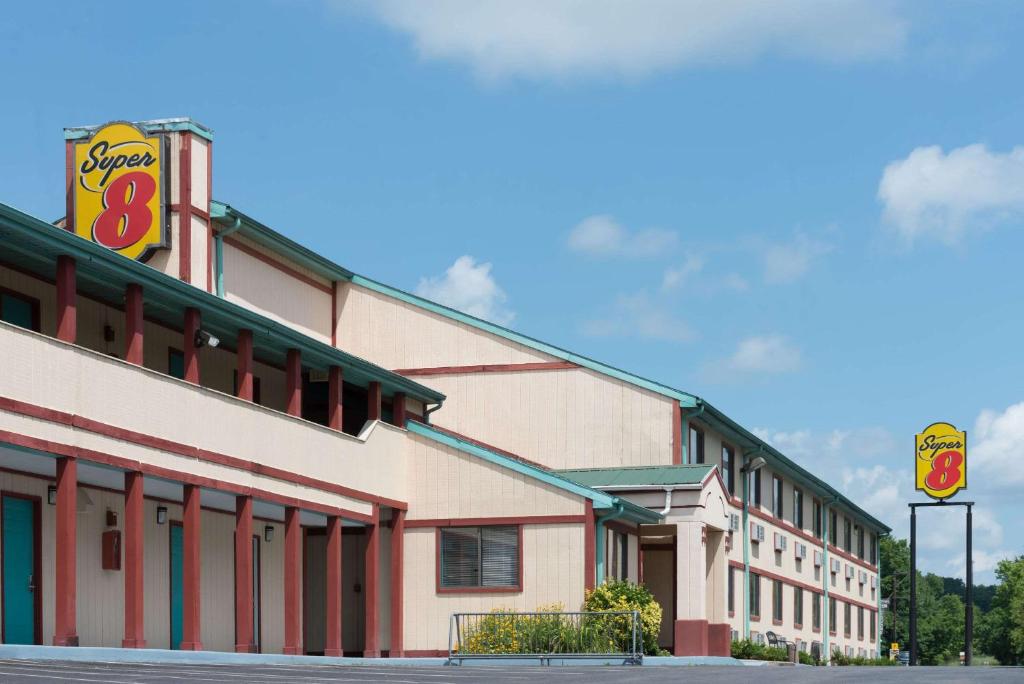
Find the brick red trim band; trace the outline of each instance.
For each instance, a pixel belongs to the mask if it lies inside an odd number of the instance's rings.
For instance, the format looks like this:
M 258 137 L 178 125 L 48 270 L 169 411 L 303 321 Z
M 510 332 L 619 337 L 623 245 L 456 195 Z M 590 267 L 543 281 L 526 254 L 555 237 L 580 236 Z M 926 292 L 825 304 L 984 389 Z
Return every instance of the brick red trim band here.
M 673 401 L 672 406 L 672 461 L 673 465 L 678 465 L 682 464 L 683 439 L 682 428 L 682 416 L 681 407 L 678 401 Z
M 201 218 L 207 221 L 211 220 L 210 214 L 205 210 L 192 204 L 190 208 L 191 215 Z M 169 203 L 167 206 L 170 211 L 178 212 L 180 214 L 184 205 L 180 203 Z
M 306 284 L 326 294 L 333 295 L 333 288 L 313 279 L 232 237 L 225 236 L 224 242 L 236 249 L 284 273 L 289 276 Z
M 779 580 L 792 587 L 800 588 L 820 595 L 824 595 L 824 590 L 820 587 L 793 580 L 793 579 L 751 566 L 750 571 L 755 574 L 768 579 Z M 834 598 L 838 601 L 870 610 L 877 610 L 876 606 L 869 604 L 860 602 L 855 599 L 843 596 L 842 594 L 830 593 L 829 597 Z M 743 564 L 741 562 L 730 560 L 728 565 L 739 569 L 743 569 Z
M 368 503 L 379 503 L 393 508 L 408 509 L 408 503 L 374 495 L 327 481 L 256 463 L 242 458 L 221 454 L 161 438 L 118 427 L 72 414 L 0 396 L 0 410 L 6 411 L 65 425 L 125 441 L 191 458 L 318 489 L 322 491 L 349 497 Z M 369 521 L 369 516 L 356 513 L 359 518 L 348 518 Z M 119 457 L 111 457 L 127 463 L 136 463 Z M 128 469 L 138 469 L 131 466 L 124 466 Z M 327 506 L 327 510 L 337 510 Z
M 580 368 L 578 364 L 566 361 L 555 361 L 551 362 L 533 362 L 510 364 L 489 364 L 397 369 L 392 372 L 408 377 L 413 376 L 462 374 L 493 373 L 500 372 L 518 372 L 539 371 Z
M 404 524 L 405 529 L 418 528 L 431 528 L 494 525 L 532 525 L 555 524 L 583 524 L 588 520 L 586 515 L 543 515 L 541 516 L 518 516 L 438 519 L 428 519 L 406 520 Z

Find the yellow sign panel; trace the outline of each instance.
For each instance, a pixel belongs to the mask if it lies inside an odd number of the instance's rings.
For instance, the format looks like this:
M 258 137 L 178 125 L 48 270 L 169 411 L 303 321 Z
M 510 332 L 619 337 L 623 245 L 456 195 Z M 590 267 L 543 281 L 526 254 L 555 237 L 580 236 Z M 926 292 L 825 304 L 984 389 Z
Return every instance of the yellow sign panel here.
M 957 430 L 952 424 L 938 422 L 929 426 L 921 433 L 916 436 L 915 447 L 916 489 L 924 492 L 932 498 L 941 500 L 949 498 L 967 486 L 966 472 L 967 466 L 967 447 L 966 432 Z
M 129 258 L 144 261 L 150 257 L 155 249 L 166 246 L 166 234 L 163 199 L 163 137 L 148 136 L 130 123 L 114 122 L 98 130 L 88 139 L 74 146 L 74 230 L 76 234 L 113 250 Z

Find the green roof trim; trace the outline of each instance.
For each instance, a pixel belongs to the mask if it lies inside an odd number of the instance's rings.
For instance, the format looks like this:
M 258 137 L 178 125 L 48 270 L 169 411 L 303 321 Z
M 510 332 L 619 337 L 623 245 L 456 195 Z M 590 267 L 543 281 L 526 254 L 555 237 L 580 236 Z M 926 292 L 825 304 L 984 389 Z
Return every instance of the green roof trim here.
M 327 280 L 349 280 L 354 274 L 350 271 L 285 236 L 225 203 L 211 200 L 211 218 L 215 220 L 232 219 L 240 219 L 239 233 L 256 242 L 279 253 L 284 257 L 312 271 Z
M 832 486 L 809 472 L 773 447 L 740 425 L 703 399 L 697 399 L 705 411 L 696 419 L 707 423 L 724 434 L 732 436 L 734 441 L 749 447 L 747 454 L 759 453 L 765 456 L 774 469 L 785 471 L 794 479 L 823 492 L 846 510 L 881 532 L 888 532 L 892 529 L 869 514 Z
M 661 517 L 657 513 L 636 505 L 612 495 L 592 489 L 569 479 L 553 471 L 546 470 L 461 439 L 450 433 L 438 430 L 426 424 L 409 420 L 406 426 L 408 431 L 502 467 L 509 469 L 581 497 L 592 500 L 596 509 L 607 509 L 622 505 L 627 512 L 627 517 L 639 523 L 652 523 L 660 521 Z
M 291 327 L 221 298 L 146 265 L 125 257 L 75 234 L 0 203 L 0 239 L 9 258 L 20 258 L 36 265 L 54 263 L 56 255 L 65 254 L 75 258 L 79 265 L 79 281 L 84 284 L 91 276 L 90 284 L 109 289 L 119 282 L 140 284 L 147 294 L 147 311 L 154 312 L 171 305 L 183 313 L 185 306 L 195 306 L 203 312 L 204 326 L 219 336 L 229 327 L 249 329 L 267 343 L 281 349 L 296 348 L 302 351 L 304 361 L 324 367 L 336 365 L 361 376 L 380 381 L 386 392 L 400 391 L 417 400 L 435 403 L 444 402 L 444 394 L 299 332 Z M 25 246 L 18 249 L 16 242 Z
M 714 469 L 713 465 L 696 464 L 696 465 L 642 466 L 611 468 L 594 468 L 558 470 L 558 474 L 582 485 L 590 487 L 635 487 L 650 486 L 655 489 L 670 486 L 700 486 Z
M 209 141 L 213 141 L 213 130 L 187 117 L 173 118 L 159 119 L 135 122 L 130 122 L 147 133 L 173 132 L 180 131 L 189 131 Z M 68 127 L 64 129 L 65 140 L 77 140 L 90 137 L 96 131 L 107 124 L 86 126 Z

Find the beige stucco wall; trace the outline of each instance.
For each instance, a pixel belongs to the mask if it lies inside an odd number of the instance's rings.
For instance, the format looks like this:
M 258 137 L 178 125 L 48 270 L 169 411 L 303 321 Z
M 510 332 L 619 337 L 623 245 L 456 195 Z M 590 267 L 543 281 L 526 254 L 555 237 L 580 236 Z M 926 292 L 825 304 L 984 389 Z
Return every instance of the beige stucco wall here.
M 347 282 L 339 282 L 338 299 L 338 347 L 390 369 L 482 364 L 502 364 L 552 361 L 556 358 L 390 297 Z
M 405 585 L 404 636 L 406 650 L 447 650 L 449 617 L 454 612 L 488 612 L 496 608 L 530 611 L 542 606 L 560 602 L 567 610 L 577 610 L 583 601 L 584 545 L 584 528 L 578 524 L 554 524 L 550 525 L 528 525 L 523 527 L 523 591 L 516 593 L 455 594 L 438 594 L 436 584 L 436 528 L 406 529 L 404 575 Z
M 203 388 L 5 324 L 0 324 L 0 355 L 20 361 L 0 375 L 0 395 L 172 441 L 187 439 L 189 445 L 403 501 L 406 495 L 405 431 L 379 422 L 372 424 L 358 439 Z M 10 412 L 0 412 L 0 427 L 26 434 L 229 482 L 369 514 L 371 505 L 351 497 L 335 494 L 227 466 L 195 459 Z
M 224 247 L 224 275 L 225 293 L 228 300 L 288 325 L 305 334 L 327 343 L 331 343 L 332 295 L 248 254 L 226 241 Z M 265 249 L 235 234 L 229 240 L 242 242 L 251 250 L 266 254 Z M 313 277 L 294 264 L 284 262 L 279 256 L 273 256 L 274 260 L 283 263 L 308 277 Z M 324 285 L 331 286 L 329 282 L 313 278 Z
M 578 369 L 426 376 L 417 379 L 445 394 L 448 398 L 442 408 L 432 415 L 433 422 L 542 463 L 550 468 L 609 467 L 672 463 L 672 400 L 587 369 Z
M 507 468 L 487 462 L 421 436 L 409 434 L 408 482 L 416 484 L 409 487 L 409 509 L 408 520 L 550 515 L 582 515 L 585 511 L 583 498 L 564 491 Z

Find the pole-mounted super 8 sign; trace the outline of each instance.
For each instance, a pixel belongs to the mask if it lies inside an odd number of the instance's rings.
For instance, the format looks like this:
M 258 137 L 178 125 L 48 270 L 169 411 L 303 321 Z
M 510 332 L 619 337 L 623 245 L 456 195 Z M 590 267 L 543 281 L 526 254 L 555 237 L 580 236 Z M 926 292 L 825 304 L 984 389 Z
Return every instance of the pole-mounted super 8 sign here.
M 109 248 L 129 258 L 144 261 L 157 249 L 168 244 L 164 211 L 163 136 L 150 136 L 127 122 L 113 122 L 97 130 L 91 137 L 74 145 L 74 232 L 80 236 Z
M 916 435 L 915 445 L 916 489 L 935 499 L 942 500 L 950 498 L 960 490 L 967 487 L 966 471 L 967 467 L 967 447 L 966 432 L 957 430 L 953 425 L 941 422 L 931 424 L 921 433 Z

